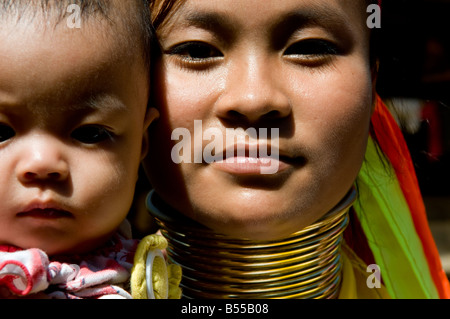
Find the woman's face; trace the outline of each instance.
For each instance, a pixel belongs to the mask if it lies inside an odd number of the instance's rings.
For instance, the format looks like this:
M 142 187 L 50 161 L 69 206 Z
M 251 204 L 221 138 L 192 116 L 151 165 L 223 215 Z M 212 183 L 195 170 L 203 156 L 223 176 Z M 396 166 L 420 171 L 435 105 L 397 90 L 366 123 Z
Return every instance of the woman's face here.
M 151 154 L 147 160 L 147 168 L 152 184 L 163 199 L 179 211 L 218 232 L 241 238 L 272 239 L 286 236 L 314 222 L 335 206 L 350 189 L 358 173 L 364 156 L 368 135 L 372 101 L 372 77 L 369 59 L 369 31 L 366 25 L 365 1 L 343 0 L 269 0 L 263 2 L 256 0 L 187 0 L 157 29 L 163 52 L 156 71 L 155 94 L 161 116 L 151 131 Z M 257 133 L 268 132 L 244 140 L 239 138 L 252 130 Z M 275 171 L 262 173 L 267 158 Z M 264 148 L 270 153 L 271 144 L 273 156 L 263 158 Z M 248 150 L 240 155 L 227 149 L 241 149 Z M 234 141 L 228 137 L 231 130 L 238 137 Z M 182 155 L 181 164 L 174 154 Z M 214 160 L 207 160 L 208 153 Z

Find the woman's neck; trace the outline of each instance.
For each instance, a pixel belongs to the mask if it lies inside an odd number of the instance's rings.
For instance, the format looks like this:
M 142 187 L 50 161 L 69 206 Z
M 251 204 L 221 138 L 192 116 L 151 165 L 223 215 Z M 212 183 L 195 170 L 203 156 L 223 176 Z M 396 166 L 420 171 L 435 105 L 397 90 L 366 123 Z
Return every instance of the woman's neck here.
M 181 287 L 185 298 L 212 298 L 216 299 L 229 298 L 250 299 L 269 298 L 336 298 L 339 292 L 342 271 L 341 244 L 343 240 L 343 232 L 348 223 L 348 211 L 356 196 L 356 192 L 353 188 L 340 203 L 320 220 L 283 240 L 269 241 L 254 241 L 231 238 L 217 234 L 199 224 L 188 219 L 164 205 L 153 191 L 149 196 L 146 204 L 160 224 L 162 233 L 169 242 L 167 252 L 172 261 L 182 266 L 183 276 Z

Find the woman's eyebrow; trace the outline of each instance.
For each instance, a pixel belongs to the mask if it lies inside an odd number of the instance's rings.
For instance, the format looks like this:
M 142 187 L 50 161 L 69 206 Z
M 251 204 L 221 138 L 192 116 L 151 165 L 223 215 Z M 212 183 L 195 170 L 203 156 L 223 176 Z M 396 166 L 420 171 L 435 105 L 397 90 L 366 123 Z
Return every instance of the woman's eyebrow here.
M 281 14 L 273 21 L 269 21 L 268 27 L 274 38 L 280 40 L 288 34 L 292 34 L 296 30 L 308 27 L 315 26 L 321 27 L 332 33 L 340 33 L 348 36 L 350 32 L 348 25 L 348 17 L 340 13 L 329 6 L 319 6 L 315 6 L 301 7 Z M 225 40 L 232 40 L 239 32 L 239 24 L 226 14 L 204 11 L 189 10 L 183 14 L 183 20 L 180 27 L 195 27 L 209 31 L 219 36 Z
M 191 11 L 186 14 L 184 18 L 183 27 L 189 26 L 198 28 L 206 30 L 218 35 L 225 40 L 232 40 L 235 34 L 239 31 L 239 27 L 237 23 L 234 23 L 232 19 L 226 15 L 214 12 Z
M 296 26 L 304 26 L 317 25 L 329 27 L 339 27 L 346 24 L 346 19 L 335 11 L 327 7 L 319 8 L 302 9 L 291 11 L 284 15 L 280 16 L 278 25 L 283 26 L 295 25 Z
M 322 6 L 314 6 L 316 7 L 301 8 L 296 10 L 290 11 L 283 15 L 280 15 L 278 19 L 273 23 L 271 33 L 276 41 L 281 46 L 291 34 L 298 30 L 310 27 L 317 27 L 322 28 L 331 34 L 344 36 L 347 40 L 351 40 L 351 31 L 349 27 L 349 23 L 347 17 L 337 12 L 330 7 Z

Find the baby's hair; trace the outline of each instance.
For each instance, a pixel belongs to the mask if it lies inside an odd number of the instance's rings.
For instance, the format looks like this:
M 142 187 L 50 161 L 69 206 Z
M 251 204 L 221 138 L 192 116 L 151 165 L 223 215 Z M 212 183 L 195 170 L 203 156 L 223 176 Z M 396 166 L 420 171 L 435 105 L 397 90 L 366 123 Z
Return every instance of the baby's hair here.
M 98 13 L 106 16 L 106 14 L 110 6 L 110 2 L 103 0 L 32 0 L 0 0 L 2 16 L 5 13 L 9 15 L 13 13 L 18 14 L 20 16 L 24 14 L 36 13 L 39 9 L 44 13 L 60 13 L 62 18 L 65 14 L 65 10 L 69 5 L 74 4 L 79 6 L 82 14 L 87 14 Z
M 1 21 L 10 21 L 15 18 L 17 22 L 23 19 L 32 19 L 37 16 L 44 18 L 46 23 L 52 23 L 55 25 L 62 23 L 70 16 L 71 12 L 67 12 L 69 5 L 77 5 L 80 10 L 80 18 L 93 21 L 99 17 L 112 21 L 111 15 L 117 13 L 112 10 L 114 3 L 118 4 L 121 1 L 101 0 L 0 0 L 0 17 Z M 130 45 L 134 46 L 142 44 L 145 61 L 149 66 L 150 62 L 150 47 L 154 44 L 155 38 L 151 21 L 149 7 L 149 0 L 135 0 L 135 12 L 128 12 L 122 15 L 119 20 L 126 29 L 125 32 L 124 45 Z M 140 40 L 135 41 L 138 35 Z

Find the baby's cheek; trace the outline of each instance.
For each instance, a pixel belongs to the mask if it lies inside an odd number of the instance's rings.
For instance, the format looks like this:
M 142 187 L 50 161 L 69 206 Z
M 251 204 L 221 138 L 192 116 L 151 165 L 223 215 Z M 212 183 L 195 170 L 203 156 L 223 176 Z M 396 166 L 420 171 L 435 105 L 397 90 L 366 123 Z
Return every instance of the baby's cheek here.
M 133 192 L 134 185 L 135 181 L 129 169 L 122 163 L 116 160 L 116 158 L 105 153 L 103 156 L 97 158 L 96 162 L 93 162 L 91 169 L 86 171 L 82 176 L 77 177 L 77 180 L 74 179 L 74 186 L 77 187 L 76 182 L 78 179 L 79 183 L 78 190 L 80 197 L 78 200 L 80 204 L 84 203 L 92 207 L 97 206 L 98 209 L 110 202 L 119 202 Z M 84 162 L 81 167 L 90 165 Z

